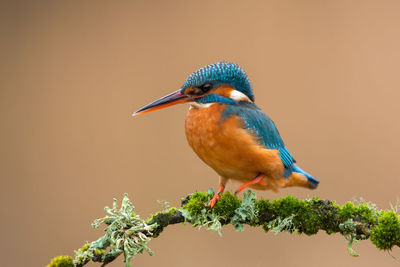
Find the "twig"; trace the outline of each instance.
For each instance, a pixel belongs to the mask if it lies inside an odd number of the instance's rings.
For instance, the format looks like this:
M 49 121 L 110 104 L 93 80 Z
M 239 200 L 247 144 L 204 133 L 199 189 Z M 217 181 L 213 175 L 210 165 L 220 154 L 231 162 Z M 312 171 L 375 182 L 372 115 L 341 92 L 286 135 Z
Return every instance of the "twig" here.
M 315 198 L 303 200 L 290 196 L 274 200 L 256 200 L 255 192 L 247 191 L 242 201 L 228 192 L 223 194 L 212 210 L 207 205 L 215 192 L 197 192 L 183 199 L 181 208 L 169 207 L 164 202 L 164 209 L 146 220 L 141 219 L 135 212 L 133 205 L 125 193 L 120 209 L 117 205 L 115 198 L 113 208 L 105 207 L 106 216 L 94 221 L 93 227 L 97 228 L 101 225 L 106 224 L 105 235 L 75 251 L 75 258 L 64 256 L 55 257 L 47 267 L 56 267 L 83 266 L 90 261 L 97 262 L 104 266 L 113 261 L 123 253 L 126 267 L 131 266 L 131 261 L 137 253 L 147 251 L 150 255 L 154 254 L 147 245 L 150 240 L 159 236 L 164 229 L 169 225 L 180 223 L 188 223 L 200 228 L 205 227 L 221 234 L 221 230 L 224 225 L 232 224 L 237 231 L 244 231 L 243 225 L 260 226 L 265 232 L 272 231 L 276 234 L 284 231 L 291 233 L 296 232 L 314 236 L 321 229 L 328 234 L 339 233 L 344 236 L 348 243 L 348 251 L 351 256 L 359 256 L 353 249 L 352 245 L 362 240 L 371 239 L 372 243 L 379 249 L 389 251 L 395 246 L 400 246 L 400 220 L 397 209 L 387 210 L 378 210 L 374 204 L 361 200 L 353 202 L 348 202 L 341 206 L 332 201 Z

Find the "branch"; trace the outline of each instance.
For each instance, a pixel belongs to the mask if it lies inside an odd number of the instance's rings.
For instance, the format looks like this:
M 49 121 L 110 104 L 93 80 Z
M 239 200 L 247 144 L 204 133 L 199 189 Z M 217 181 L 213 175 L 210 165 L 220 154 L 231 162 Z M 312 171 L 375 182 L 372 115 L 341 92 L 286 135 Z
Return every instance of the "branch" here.
M 244 225 L 259 226 L 266 232 L 272 231 L 276 234 L 281 232 L 298 233 L 313 235 L 322 230 L 328 234 L 339 233 L 347 240 L 349 254 L 353 256 L 359 256 L 352 248 L 352 244 L 362 240 L 370 239 L 379 250 L 390 250 L 395 246 L 400 246 L 400 218 L 398 214 L 399 203 L 390 210 L 378 210 L 374 204 L 361 200 L 352 202 L 348 202 L 341 206 L 329 200 L 321 200 L 316 197 L 304 200 L 300 200 L 292 196 L 274 200 L 256 199 L 255 193 L 249 191 L 244 194 L 243 201 L 228 192 L 223 194 L 212 210 L 207 205 L 215 192 L 209 191 L 208 193 L 197 192 L 182 199 L 182 208 L 169 207 L 164 201 L 164 209 L 146 220 L 141 219 L 135 212 L 133 205 L 126 194 L 119 209 L 115 198 L 113 208 L 105 207 L 106 217 L 95 220 L 92 226 L 96 228 L 105 223 L 105 235 L 75 251 L 75 258 L 64 256 L 55 257 L 47 267 L 80 267 L 91 261 L 100 263 L 104 266 L 113 261 L 122 254 L 127 267 L 131 266 L 131 261 L 137 253 L 147 251 L 150 255 L 154 254 L 147 245 L 150 240 L 159 236 L 167 225 L 182 223 L 189 223 L 200 228 L 205 227 L 222 235 L 220 231 L 223 225 L 232 224 L 236 230 L 242 232 Z

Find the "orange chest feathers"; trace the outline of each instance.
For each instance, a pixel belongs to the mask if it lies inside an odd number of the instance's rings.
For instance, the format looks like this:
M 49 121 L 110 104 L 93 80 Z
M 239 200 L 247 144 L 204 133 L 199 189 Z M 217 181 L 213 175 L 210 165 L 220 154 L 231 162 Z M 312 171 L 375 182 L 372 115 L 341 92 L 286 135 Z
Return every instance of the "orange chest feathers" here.
M 270 168 L 269 164 L 272 160 L 279 159 L 277 152 L 270 150 L 267 154 L 267 150 L 260 147 L 257 143 L 255 137 L 250 134 L 243 128 L 241 119 L 236 116 L 232 116 L 223 120 L 221 117 L 225 108 L 224 104 L 215 103 L 205 108 L 201 108 L 191 107 L 186 117 L 185 126 L 186 136 L 189 144 L 198 156 L 218 173 L 222 176 L 240 180 L 247 180 L 255 177 L 258 173 Z
M 226 144 L 225 140 L 223 140 L 223 135 L 222 130 L 227 128 L 221 117 L 225 108 L 223 104 L 218 104 L 216 103 L 204 108 L 192 106 L 187 113 L 185 124 L 185 132 L 189 144 L 192 148 L 202 160 L 209 164 L 220 150 L 223 149 Z

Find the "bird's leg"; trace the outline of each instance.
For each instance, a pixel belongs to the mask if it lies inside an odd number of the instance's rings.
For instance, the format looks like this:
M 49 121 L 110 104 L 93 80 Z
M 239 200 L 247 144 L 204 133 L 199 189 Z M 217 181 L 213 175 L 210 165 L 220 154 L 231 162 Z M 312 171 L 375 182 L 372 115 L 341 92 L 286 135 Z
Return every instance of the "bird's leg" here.
M 224 192 L 226 183 L 228 179 L 224 177 L 220 176 L 219 183 L 219 187 L 218 191 L 213 197 L 210 201 L 208 205 L 209 205 L 209 207 L 213 208 L 216 203 L 220 198 L 220 195 Z
M 210 208 L 213 208 L 216 203 L 220 198 L 220 195 L 224 192 L 225 188 L 224 186 L 220 185 L 218 192 L 216 193 L 210 201 L 208 205 L 209 205 Z
M 259 173 L 255 178 L 249 181 L 242 184 L 235 192 L 235 196 L 239 193 L 244 189 L 254 184 L 260 184 L 260 185 L 265 187 L 267 186 L 265 182 L 262 180 L 265 176 L 265 174 L 261 173 Z

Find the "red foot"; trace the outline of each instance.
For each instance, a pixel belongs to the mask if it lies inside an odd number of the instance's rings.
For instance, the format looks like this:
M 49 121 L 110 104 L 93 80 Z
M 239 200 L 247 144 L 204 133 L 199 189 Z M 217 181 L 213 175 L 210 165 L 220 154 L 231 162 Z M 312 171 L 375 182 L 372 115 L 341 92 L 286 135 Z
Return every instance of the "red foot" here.
M 220 196 L 224 191 L 225 187 L 221 185 L 220 186 L 218 192 L 216 193 L 210 201 L 208 205 L 211 208 L 213 208 L 216 203 L 220 198 Z
M 255 184 L 259 184 L 265 187 L 267 186 L 265 182 L 261 180 L 265 177 L 265 175 L 261 173 L 258 175 L 253 179 L 249 181 L 244 183 L 235 191 L 235 195 L 236 195 L 242 191 L 244 189 L 250 186 L 251 185 Z
M 213 208 L 216 203 L 220 198 L 220 196 L 217 192 L 217 194 L 215 194 L 213 198 L 210 200 L 209 204 L 208 204 L 210 208 Z

